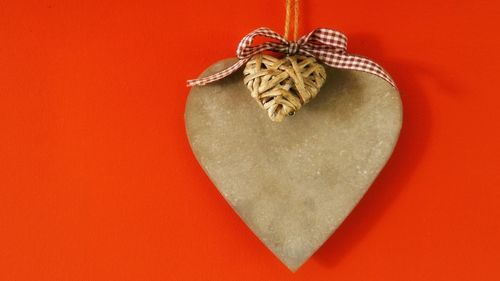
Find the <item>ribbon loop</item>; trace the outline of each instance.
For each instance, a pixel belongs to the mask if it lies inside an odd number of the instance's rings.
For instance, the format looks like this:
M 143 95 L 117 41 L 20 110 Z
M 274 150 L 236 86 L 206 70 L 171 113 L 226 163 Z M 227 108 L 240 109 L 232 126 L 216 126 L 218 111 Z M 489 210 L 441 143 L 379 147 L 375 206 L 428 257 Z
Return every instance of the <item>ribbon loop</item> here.
M 385 80 L 394 87 L 396 87 L 394 82 L 381 66 L 369 59 L 359 56 L 347 53 L 347 37 L 340 32 L 334 30 L 323 28 L 317 29 L 302 37 L 296 42 L 287 40 L 277 33 L 270 29 L 265 27 L 261 27 L 244 36 L 238 45 L 236 53 L 239 60 L 233 65 L 219 72 L 209 76 L 187 81 L 188 86 L 203 85 L 219 80 L 235 72 L 256 54 L 266 51 L 271 51 L 291 55 L 299 54 L 308 56 L 312 56 L 323 63 L 331 67 L 361 71 L 373 74 Z M 256 37 L 262 37 L 275 40 L 255 45 L 252 44 Z

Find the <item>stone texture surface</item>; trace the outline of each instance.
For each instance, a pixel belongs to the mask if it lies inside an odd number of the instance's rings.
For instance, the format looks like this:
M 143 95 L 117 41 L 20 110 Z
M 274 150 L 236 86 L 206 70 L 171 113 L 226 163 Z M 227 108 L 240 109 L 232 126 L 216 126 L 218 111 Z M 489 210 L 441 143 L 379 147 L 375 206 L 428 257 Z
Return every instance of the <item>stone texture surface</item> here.
M 402 122 L 402 107 L 398 91 L 381 79 L 367 73 L 327 68 L 327 81 L 318 96 L 293 116 L 287 118 L 281 123 L 274 123 L 252 98 L 243 83 L 241 71 L 221 81 L 205 86 L 192 88 L 188 98 L 185 116 L 187 133 L 194 154 L 214 184 L 241 218 L 258 237 L 290 270 L 295 271 L 323 244 L 348 215 L 370 186 L 389 158 L 397 141 Z M 228 66 L 235 59 L 227 59 L 213 65 L 201 75 L 207 75 Z

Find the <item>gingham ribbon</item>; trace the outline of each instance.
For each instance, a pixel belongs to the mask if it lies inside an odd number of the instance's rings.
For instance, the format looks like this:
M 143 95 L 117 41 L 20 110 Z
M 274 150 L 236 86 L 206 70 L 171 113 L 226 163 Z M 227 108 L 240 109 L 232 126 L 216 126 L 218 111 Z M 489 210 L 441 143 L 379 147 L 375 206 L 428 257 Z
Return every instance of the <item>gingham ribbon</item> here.
M 203 85 L 219 80 L 233 73 L 250 60 L 252 56 L 265 51 L 272 51 L 292 55 L 296 54 L 315 57 L 318 60 L 331 67 L 343 69 L 356 70 L 370 73 L 376 75 L 390 83 L 394 87 L 396 87 L 394 82 L 388 74 L 383 69 L 380 65 L 366 58 L 360 56 L 347 53 L 347 37 L 340 32 L 334 30 L 323 28 L 316 29 L 308 34 L 302 37 L 296 42 L 289 41 L 270 29 L 265 27 L 261 27 L 253 31 L 244 37 L 240 42 L 237 49 L 237 56 L 239 59 L 235 64 L 219 72 L 203 78 L 188 80 L 188 86 Z M 278 41 L 271 41 L 256 45 L 252 45 L 254 38 L 260 36 L 276 40 Z

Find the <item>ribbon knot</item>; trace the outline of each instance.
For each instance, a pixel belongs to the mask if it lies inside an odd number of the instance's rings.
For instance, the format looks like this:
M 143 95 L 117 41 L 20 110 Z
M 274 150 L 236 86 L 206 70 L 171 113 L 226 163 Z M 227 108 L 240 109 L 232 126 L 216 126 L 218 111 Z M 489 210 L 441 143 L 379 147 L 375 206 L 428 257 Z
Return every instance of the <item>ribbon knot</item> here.
M 297 54 L 299 49 L 299 45 L 295 42 L 292 41 L 288 42 L 288 48 L 287 52 L 289 55 L 293 55 Z
M 255 30 L 243 37 L 238 46 L 236 52 L 239 59 L 235 64 L 221 71 L 206 77 L 196 79 L 188 80 L 188 86 L 203 85 L 219 80 L 235 72 L 255 55 L 267 51 L 271 51 L 291 55 L 295 54 L 314 57 L 319 61 L 331 67 L 336 68 L 354 70 L 366 72 L 373 74 L 385 80 L 394 87 L 396 87 L 394 82 L 381 66 L 367 58 L 347 53 L 347 37 L 340 32 L 334 30 L 323 28 L 316 29 L 301 38 L 295 42 L 287 40 L 277 33 L 266 27 L 262 27 Z M 253 45 L 254 38 L 259 36 L 272 40 L 257 45 Z

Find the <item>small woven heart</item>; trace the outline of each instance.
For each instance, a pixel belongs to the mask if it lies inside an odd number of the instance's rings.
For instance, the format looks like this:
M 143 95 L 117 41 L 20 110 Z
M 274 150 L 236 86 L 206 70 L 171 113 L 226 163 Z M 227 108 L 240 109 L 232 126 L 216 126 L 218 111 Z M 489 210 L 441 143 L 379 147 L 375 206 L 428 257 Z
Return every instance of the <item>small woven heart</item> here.
M 317 95 L 326 78 L 326 73 L 324 67 L 314 59 L 316 58 L 297 55 L 289 56 L 279 59 L 272 56 L 262 54 L 258 54 L 247 63 L 243 73 L 245 74 L 244 82 L 251 93 L 251 96 L 267 111 L 269 116 L 272 121 L 281 122 L 287 115 L 292 115 L 301 108 L 303 104 L 307 103 Z

